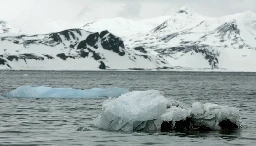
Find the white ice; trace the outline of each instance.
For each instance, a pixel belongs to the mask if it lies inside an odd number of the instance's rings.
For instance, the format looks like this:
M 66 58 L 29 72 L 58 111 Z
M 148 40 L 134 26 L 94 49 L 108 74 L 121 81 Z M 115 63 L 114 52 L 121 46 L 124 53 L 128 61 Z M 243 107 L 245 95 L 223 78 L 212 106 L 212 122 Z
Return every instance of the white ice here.
M 165 112 L 167 107 L 168 101 L 161 93 L 161 92 L 153 90 L 149 90 L 151 91 L 135 91 L 127 93 L 115 99 L 108 100 L 103 103 L 103 113 L 96 119 L 95 124 L 100 128 L 107 130 L 114 130 L 131 131 L 141 125 L 145 121 L 155 120 L 159 118 L 159 115 L 161 115 Z M 144 128 L 145 124 L 144 126 L 141 128 Z
M 172 106 L 171 108 L 167 109 L 165 113 L 162 115 L 161 116 L 161 120 L 164 121 L 171 121 L 175 123 L 177 121 L 186 120 L 186 118 L 190 117 L 190 113 L 189 110 L 179 107 Z
M 163 93 L 155 90 L 151 90 L 147 91 L 135 91 L 127 93 L 115 99 L 106 100 L 103 104 L 103 110 L 101 114 L 95 120 L 95 125 L 99 128 L 106 130 L 121 131 L 157 131 L 161 130 L 161 125 L 164 121 L 171 122 L 174 127 L 176 122 L 189 120 L 190 124 L 197 126 L 203 126 L 208 128 L 212 130 L 220 130 L 221 128 L 218 124 L 223 121 L 229 120 L 238 127 L 240 126 L 240 121 L 239 110 L 235 108 L 231 107 L 208 103 L 204 104 L 197 102 L 193 103 L 192 106 L 185 106 L 181 103 L 172 99 L 166 99 L 163 95 Z
M 107 89 L 99 88 L 95 88 L 82 90 L 69 88 L 55 88 L 40 86 L 41 87 L 22 86 L 14 90 L 4 94 L 4 96 L 9 97 L 21 97 L 40 98 L 49 98 L 53 97 L 60 98 L 93 98 L 112 97 L 117 97 L 125 93 L 129 92 L 129 90 L 124 88 L 105 88 Z
M 198 125 L 203 126 L 209 127 L 211 129 L 216 130 L 220 130 L 221 128 L 219 125 L 219 123 L 225 120 L 229 120 L 233 123 L 237 125 L 240 125 L 239 110 L 236 108 L 225 106 L 209 103 L 203 104 L 199 102 L 196 102 L 192 104 L 192 108 L 190 110 L 192 118 L 193 116 L 194 123 L 195 121 Z

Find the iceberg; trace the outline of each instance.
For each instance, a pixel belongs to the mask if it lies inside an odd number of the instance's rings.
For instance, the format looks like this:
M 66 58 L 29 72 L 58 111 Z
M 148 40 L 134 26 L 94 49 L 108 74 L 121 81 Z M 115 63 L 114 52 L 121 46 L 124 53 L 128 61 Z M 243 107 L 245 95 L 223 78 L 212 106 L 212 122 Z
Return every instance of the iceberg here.
M 129 92 L 129 90 L 124 88 L 105 88 L 107 89 L 99 88 L 95 88 L 82 90 L 69 88 L 55 88 L 40 86 L 41 87 L 22 86 L 5 94 L 2 96 L 9 97 L 15 97 L 20 98 L 24 97 L 33 98 L 96 98 L 113 97 L 117 97 L 125 93 Z
M 139 131 L 150 132 L 155 131 L 168 132 L 180 130 L 182 131 L 199 130 L 214 130 L 231 129 L 235 129 L 239 128 L 241 123 L 239 114 L 239 110 L 236 108 L 209 103 L 204 103 L 196 102 L 189 106 L 178 101 L 172 99 L 168 99 L 163 96 L 163 92 L 153 90 L 147 91 L 135 91 L 124 94 L 117 98 L 113 99 L 109 99 L 103 102 L 103 110 L 101 114 L 95 119 L 95 126 L 101 129 L 115 131 L 124 131 L 128 132 L 135 131 Z
M 152 130 L 160 129 L 160 125 L 156 126 L 155 125 L 153 120 L 158 119 L 160 115 L 164 113 L 167 107 L 168 100 L 158 91 L 152 90 L 150 91 L 136 91 L 130 92 L 120 96 L 115 100 L 111 100 L 113 99 L 108 100 L 103 103 L 103 112 L 95 121 L 95 125 L 103 129 L 108 130 L 112 130 L 131 131 L 134 129 L 140 130 L 145 129 L 145 125 L 151 122 L 154 128 Z
M 193 117 L 194 126 L 200 128 L 204 127 L 204 128 L 208 129 L 207 128 L 215 130 L 218 130 L 232 128 L 238 128 L 241 122 L 239 118 L 240 117 L 239 112 L 240 111 L 236 108 L 226 106 L 216 105 L 218 104 L 207 103 L 203 104 L 199 102 L 196 102 L 192 104 L 191 112 L 191 116 Z

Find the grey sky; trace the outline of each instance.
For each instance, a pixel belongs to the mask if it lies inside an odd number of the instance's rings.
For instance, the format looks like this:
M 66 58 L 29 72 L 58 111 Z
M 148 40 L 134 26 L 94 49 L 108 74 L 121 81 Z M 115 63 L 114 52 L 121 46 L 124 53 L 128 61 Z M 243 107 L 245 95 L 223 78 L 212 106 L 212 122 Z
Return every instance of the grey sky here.
M 54 26 L 58 29 L 69 26 L 81 25 L 89 21 L 90 21 L 102 18 L 121 17 L 125 17 L 134 19 L 138 19 L 155 17 L 163 15 L 170 15 L 178 9 L 183 6 L 188 6 L 197 12 L 203 15 L 214 16 L 218 16 L 225 15 L 247 11 L 251 11 L 256 12 L 256 0 L 0 0 L 0 18 L 9 21 L 13 21 L 21 23 L 34 25 L 38 25 L 38 22 L 49 25 Z

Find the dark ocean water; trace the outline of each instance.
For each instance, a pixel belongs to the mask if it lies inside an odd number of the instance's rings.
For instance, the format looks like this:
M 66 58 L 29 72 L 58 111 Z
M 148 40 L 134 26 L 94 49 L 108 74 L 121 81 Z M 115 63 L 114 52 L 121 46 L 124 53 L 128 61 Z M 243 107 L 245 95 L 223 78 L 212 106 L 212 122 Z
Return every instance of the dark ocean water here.
M 26 146 L 39 145 L 139 145 L 203 145 L 256 145 L 256 73 L 209 73 L 187 72 L 77 72 L 55 71 L 0 71 L 0 145 L 22 145 Z M 208 132 L 170 133 L 129 133 L 102 131 L 94 127 L 94 118 L 101 113 L 101 106 L 104 99 L 62 99 L 56 98 L 46 99 L 24 98 L 8 98 L 1 96 L 4 93 L 24 85 L 57 87 L 82 89 L 93 88 L 101 88 L 116 87 L 127 88 L 131 91 L 136 90 L 147 90 L 154 89 L 164 91 L 166 97 L 175 99 L 190 104 L 196 101 L 205 102 L 209 102 L 236 107 L 240 109 L 242 121 L 242 130 L 225 132 L 217 131 Z

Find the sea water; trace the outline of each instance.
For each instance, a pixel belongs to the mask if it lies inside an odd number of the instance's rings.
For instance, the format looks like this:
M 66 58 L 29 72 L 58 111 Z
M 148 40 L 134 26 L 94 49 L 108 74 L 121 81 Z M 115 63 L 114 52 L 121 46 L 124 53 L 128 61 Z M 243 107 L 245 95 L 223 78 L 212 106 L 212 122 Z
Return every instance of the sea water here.
M 23 86 L 42 86 L 54 88 L 69 88 L 81 90 L 96 88 L 123 88 L 132 91 L 139 91 L 154 90 L 163 91 L 164 95 L 167 99 L 174 99 L 189 105 L 196 102 L 209 103 L 239 108 L 242 122 L 242 129 L 231 131 L 201 131 L 179 132 L 164 133 L 158 132 L 149 133 L 141 132 L 119 132 L 102 130 L 95 127 L 95 118 L 102 113 L 102 104 L 108 98 L 93 98 L 89 99 L 81 98 L 17 98 L 0 96 L 0 145 L 85 145 L 196 145 L 254 145 L 256 141 L 256 117 L 255 113 L 256 109 L 256 73 L 211 73 L 189 72 L 88 72 L 44 71 L 0 71 L 0 95 Z M 25 78 L 24 74 L 28 74 Z

